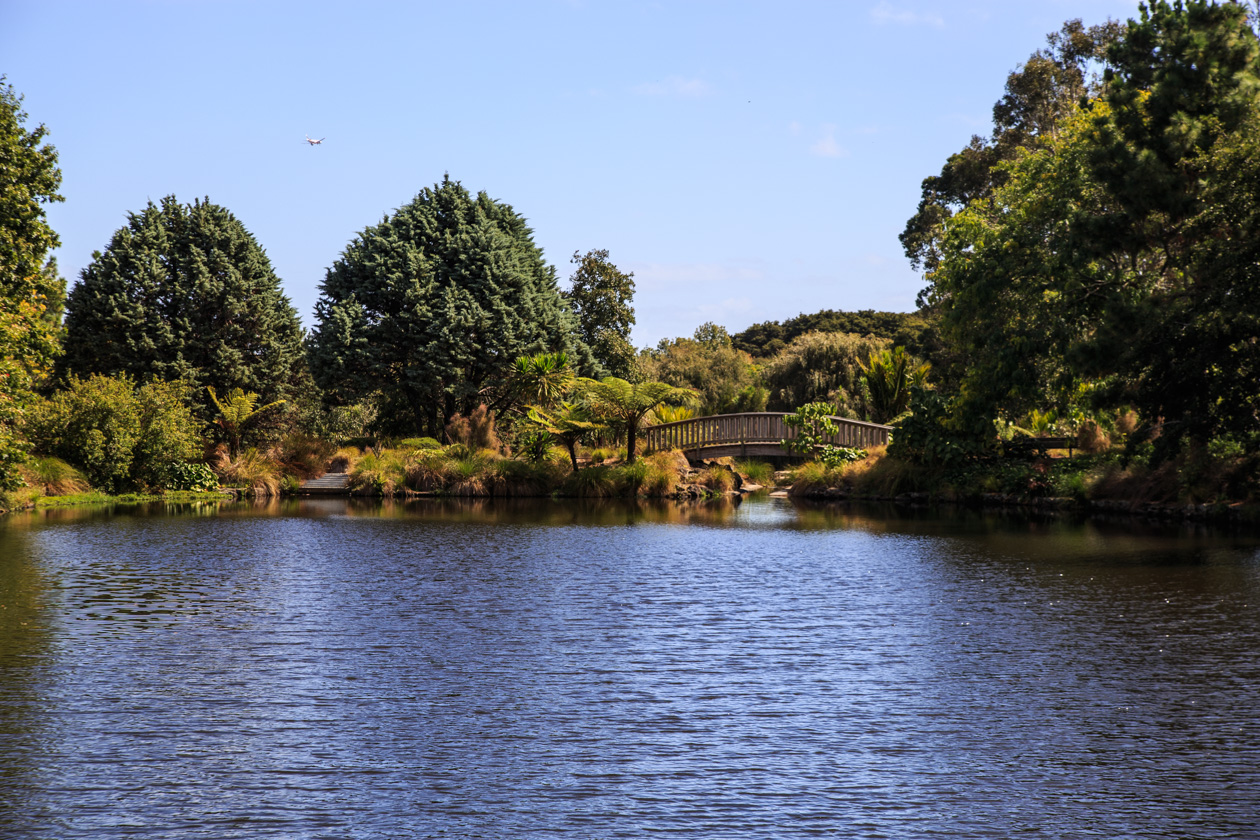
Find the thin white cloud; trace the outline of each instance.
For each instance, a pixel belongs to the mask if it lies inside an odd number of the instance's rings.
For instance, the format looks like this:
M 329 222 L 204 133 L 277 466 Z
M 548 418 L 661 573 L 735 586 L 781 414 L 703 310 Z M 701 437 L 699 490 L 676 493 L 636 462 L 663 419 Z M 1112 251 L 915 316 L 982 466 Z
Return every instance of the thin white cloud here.
M 944 20 L 939 14 L 927 12 L 916 12 L 906 9 L 897 8 L 885 0 L 881 0 L 870 12 L 871 19 L 878 24 L 893 24 L 910 26 L 923 25 L 939 28 L 944 28 Z
M 641 84 L 633 87 L 632 91 L 638 95 L 651 96 L 670 96 L 682 98 L 696 98 L 706 96 L 712 92 L 711 86 L 704 80 L 697 78 L 686 78 L 673 76 L 661 81 Z
M 793 121 L 789 123 L 788 128 L 789 133 L 794 136 L 798 136 L 803 132 L 803 127 L 801 123 L 797 121 Z
M 832 158 L 848 157 L 849 152 L 836 141 L 835 135 L 836 127 L 828 124 L 824 129 L 824 135 L 813 144 L 810 148 L 811 153 L 819 157 Z

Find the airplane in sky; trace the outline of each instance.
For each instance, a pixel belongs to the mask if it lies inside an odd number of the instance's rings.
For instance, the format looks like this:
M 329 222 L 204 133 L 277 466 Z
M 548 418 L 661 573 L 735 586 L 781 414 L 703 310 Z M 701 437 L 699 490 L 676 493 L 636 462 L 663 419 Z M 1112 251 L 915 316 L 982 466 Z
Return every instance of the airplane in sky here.
M 322 141 L 327 138 L 313 139 L 306 135 L 306 142 L 313 146 L 322 144 Z

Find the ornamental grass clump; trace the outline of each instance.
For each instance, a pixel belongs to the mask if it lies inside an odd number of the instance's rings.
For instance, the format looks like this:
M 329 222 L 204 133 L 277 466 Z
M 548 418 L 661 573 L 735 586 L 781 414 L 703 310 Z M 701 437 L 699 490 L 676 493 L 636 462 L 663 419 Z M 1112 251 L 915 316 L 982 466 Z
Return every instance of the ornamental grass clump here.
M 20 466 L 19 471 L 27 484 L 48 496 L 61 496 L 86 493 L 91 490 L 90 482 L 75 468 L 63 460 L 55 457 L 33 458 L 30 462 Z
M 362 457 L 363 453 L 359 448 L 351 446 L 343 446 L 335 451 L 329 458 L 325 466 L 328 472 L 339 473 L 348 473 L 356 462 Z
M 304 434 L 290 434 L 269 452 L 270 456 L 280 464 L 285 473 L 303 480 L 316 477 L 325 472 L 325 466 L 335 454 L 331 443 Z
M 219 444 L 210 459 L 210 465 L 218 475 L 224 486 L 242 489 L 256 496 L 274 496 L 280 493 L 282 472 L 279 464 L 253 447 L 247 448 L 234 457 L 230 456 L 226 445 Z
M 793 482 L 789 490 L 789 496 L 806 496 L 841 486 L 846 466 L 832 467 L 820 461 L 809 461 L 796 468 L 792 473 Z
M 589 467 L 569 474 L 564 480 L 560 489 L 560 493 L 566 496 L 590 498 L 609 498 L 617 495 L 617 483 L 613 474 L 613 468 L 601 465 Z
M 711 465 L 700 472 L 696 483 L 714 492 L 725 493 L 735 489 L 736 477 L 732 470 L 719 465 Z
M 772 465 L 766 462 L 750 460 L 737 460 L 734 466 L 735 470 L 749 482 L 760 485 L 766 485 L 772 483 L 774 479 L 774 469 Z
M 384 450 L 378 454 L 371 452 L 365 453 L 351 469 L 349 475 L 349 486 L 352 493 L 358 495 L 392 495 L 406 485 L 406 469 L 402 458 L 396 450 Z

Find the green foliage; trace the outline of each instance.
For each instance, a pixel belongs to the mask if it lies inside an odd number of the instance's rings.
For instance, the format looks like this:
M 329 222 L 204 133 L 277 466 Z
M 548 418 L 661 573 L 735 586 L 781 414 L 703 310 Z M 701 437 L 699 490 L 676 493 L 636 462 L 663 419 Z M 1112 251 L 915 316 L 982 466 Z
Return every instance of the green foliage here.
M 183 397 L 187 390 L 183 383 L 152 383 L 137 388 L 127 376 L 109 377 L 97 375 L 82 379 L 71 375 L 65 388 L 33 407 L 27 418 L 26 432 L 39 453 L 60 457 L 82 470 L 94 486 L 112 494 L 130 487 L 159 486 L 165 466 L 194 458 L 199 448 L 198 425 Z
M 578 471 L 576 448 L 578 443 L 589 437 L 592 433 L 605 428 L 604 424 L 595 419 L 584 404 L 568 402 L 562 402 L 553 412 L 537 406 L 530 407 L 528 417 L 534 428 L 563 445 L 569 454 L 573 471 Z M 531 452 L 536 453 L 541 449 L 541 444 L 535 440 Z
M 775 356 L 797 338 L 810 332 L 845 333 L 861 336 L 873 336 L 895 345 L 905 346 L 913 355 L 928 358 L 938 346 L 938 339 L 932 321 L 923 313 L 882 312 L 870 310 L 852 311 L 823 310 L 816 313 L 800 315 L 782 322 L 772 321 L 755 324 L 730 338 L 734 347 L 762 360 Z
M 383 399 L 383 416 L 390 419 L 396 432 L 422 431 L 436 437 L 454 414 L 467 414 L 484 402 L 492 405 L 510 398 L 514 359 L 539 353 L 564 351 L 578 371 L 593 369 L 594 359 L 575 331 L 574 316 L 566 308 L 557 287 L 554 268 L 546 264 L 523 217 L 483 192 L 473 197 L 459 183 L 446 179 L 357 236 L 328 271 L 316 307 L 316 325 L 310 341 L 311 365 L 318 382 L 338 405 L 361 400 L 379 391 Z
M 0 490 L 14 489 L 23 482 L 16 466 L 25 459 L 26 444 L 19 430 L 25 410 L 34 398 L 33 388 L 46 374 L 59 351 L 60 327 L 59 320 L 65 286 L 47 255 L 61 243 L 45 219 L 45 204 L 63 200 L 57 192 L 61 182 L 56 149 L 45 141 L 47 132 L 42 123 L 31 130 L 25 126 L 27 115 L 21 108 L 22 98 L 0 77 Z
M 220 400 L 212 386 L 208 386 L 207 390 L 211 401 L 218 414 L 213 423 L 222 430 L 229 445 L 229 453 L 235 458 L 239 451 L 241 442 L 246 430 L 266 412 L 283 404 L 285 400 L 280 400 L 258 407 L 259 395 L 256 393 L 246 393 L 240 388 L 233 389 L 226 396 L 224 400 Z
M 872 337 L 863 337 L 853 334 L 813 332 L 797 337 L 765 365 L 763 375 L 769 394 L 768 406 L 770 410 L 790 411 L 799 406 L 817 402 L 834 404 L 837 415 L 859 416 L 866 401 L 866 384 L 862 369 L 863 361 L 888 347 L 886 341 Z
M 710 323 L 697 328 L 694 338 L 662 339 L 655 349 L 646 350 L 640 355 L 639 364 L 643 378 L 694 390 L 699 396 L 701 415 L 708 415 L 764 410 L 768 393 L 760 385 L 759 370 L 747 353 L 733 348 L 724 328 Z
M 516 358 L 513 376 L 515 390 L 525 402 L 547 408 L 559 402 L 574 386 L 576 377 L 569 365 L 568 357 L 564 352 L 538 354 Z
M 607 377 L 602 380 L 584 379 L 579 380 L 579 392 L 592 414 L 598 418 L 615 420 L 625 425 L 627 462 L 634 463 L 637 431 L 645 416 L 659 405 L 681 403 L 696 399 L 696 392 L 690 389 L 675 387 L 663 382 L 643 382 L 631 383 L 615 377 Z
M 61 362 L 62 371 L 74 374 L 126 374 L 135 379 L 186 380 L 198 410 L 208 418 L 213 411 L 206 387 L 225 393 L 237 388 L 262 395 L 263 401 L 306 399 L 311 392 L 298 316 L 286 297 L 263 249 L 231 212 L 206 200 L 183 205 L 170 195 L 157 206 L 151 203 L 141 212 L 128 215 L 128 224 L 116 232 L 104 252 L 97 252 L 68 297 L 66 321 L 66 353 Z
M 630 329 L 635 323 L 634 309 L 631 305 L 635 288 L 632 273 L 624 273 L 608 260 L 608 250 L 592 250 L 583 255 L 575 252 L 571 261 L 578 266 L 571 277 L 569 289 L 563 292 L 563 296 L 576 316 L 579 335 L 608 374 L 629 378 L 634 357 L 634 349 L 630 339 Z
M 407 438 L 399 442 L 399 447 L 405 449 L 429 450 L 441 448 L 441 443 L 437 440 L 430 437 L 421 437 L 417 438 Z
M 1175 455 L 1184 437 L 1202 442 L 1223 434 L 1249 435 L 1260 430 L 1260 412 L 1253 382 L 1260 373 L 1260 300 L 1252 292 L 1260 278 L 1260 117 L 1260 47 L 1240 5 L 1192 1 L 1181 5 L 1154 1 L 1107 52 L 1108 67 L 1100 95 L 1084 109 L 1071 110 L 1057 122 L 1055 134 L 1004 166 L 1005 183 L 955 214 L 940 242 L 940 260 L 932 274 L 931 299 L 941 308 L 945 333 L 968 363 L 958 407 L 973 414 L 1018 416 L 1036 407 L 1078 413 L 1081 394 L 1088 396 L 1090 410 L 1134 405 L 1143 417 L 1163 419 L 1156 446 L 1161 458 Z
M 829 468 L 839 467 L 845 464 L 863 460 L 867 457 L 867 450 L 849 447 L 839 447 L 831 445 L 825 445 L 816 451 L 816 458 Z
M 967 146 L 947 160 L 939 175 L 926 178 L 922 183 L 922 198 L 914 216 L 908 221 L 900 239 L 913 266 L 934 273 L 941 259 L 941 241 L 953 215 L 972 202 L 982 202 L 1007 181 L 1003 164 L 1015 159 L 1023 152 L 1037 149 L 1056 136 L 1061 120 L 1073 110 L 1083 96 L 1097 91 L 1086 74 L 1124 30 L 1122 25 L 1110 22 L 1086 29 L 1079 20 L 1072 20 L 1047 37 L 1047 47 L 1032 54 L 1025 64 L 1008 75 L 1004 96 L 993 108 L 993 130 L 990 138 L 973 137 Z M 916 355 L 924 355 L 921 349 L 909 345 Z M 930 297 L 924 294 L 921 303 Z
M 866 385 L 866 415 L 870 421 L 882 424 L 888 423 L 908 410 L 911 390 L 914 386 L 925 387 L 930 364 L 913 360 L 903 347 L 898 346 L 890 350 L 886 349 L 870 355 L 865 363 L 859 362 Z
M 941 466 L 952 467 L 992 453 L 997 439 L 992 420 L 984 415 L 958 408 L 959 400 L 950 400 L 936 391 L 921 387 L 913 387 L 911 393 L 910 414 L 896 423 L 887 453 L 894 458 L 935 467 Z
M 764 485 L 770 484 L 774 479 L 774 467 L 767 462 L 751 460 L 741 460 L 735 462 L 735 469 L 749 481 L 755 484 Z
M 219 489 L 219 480 L 217 475 L 211 467 L 204 463 L 170 462 L 163 467 L 160 486 L 167 490 L 180 491 L 208 491 Z
M 46 495 L 57 496 L 88 493 L 91 489 L 89 482 L 78 470 L 60 458 L 48 456 L 32 458 L 20 468 L 27 483 Z
M 814 402 L 799 407 L 795 412 L 784 417 L 785 424 L 796 431 L 795 435 L 780 442 L 784 449 L 794 453 L 809 456 L 815 455 L 827 444 L 827 440 L 840 430 L 833 419 L 836 412 L 835 406 L 822 402 Z

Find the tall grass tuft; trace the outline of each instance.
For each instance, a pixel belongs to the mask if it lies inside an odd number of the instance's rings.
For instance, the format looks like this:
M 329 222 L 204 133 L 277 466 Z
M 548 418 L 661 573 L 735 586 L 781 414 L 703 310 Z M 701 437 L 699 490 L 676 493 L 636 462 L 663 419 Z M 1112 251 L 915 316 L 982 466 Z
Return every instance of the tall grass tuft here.
M 43 457 L 34 459 L 18 468 L 28 484 L 41 490 L 44 495 L 53 496 L 60 496 L 87 493 L 91 490 L 91 485 L 79 471 L 63 460 L 53 457 Z
M 224 485 L 244 489 L 256 496 L 275 496 L 279 494 L 281 486 L 281 468 L 279 464 L 256 449 L 251 447 L 243 451 L 235 458 L 230 457 L 226 446 L 220 445 L 215 450 L 210 463 Z
M 772 483 L 774 479 L 774 468 L 769 462 L 750 460 L 740 460 L 735 462 L 735 470 L 751 483 L 762 485 L 767 485 Z
M 385 450 L 378 454 L 371 452 L 363 455 L 351 469 L 349 473 L 349 486 L 352 493 L 359 495 L 391 495 L 406 485 L 406 469 L 400 454 L 393 450 Z
M 327 464 L 334 455 L 333 446 L 328 442 L 304 434 L 290 434 L 284 438 L 278 446 L 274 448 L 270 454 L 273 459 L 278 462 L 285 473 L 300 479 L 307 479 L 316 477 L 324 472 Z
M 605 466 L 591 466 L 573 473 L 566 477 L 561 487 L 561 494 L 568 496 L 595 498 L 607 498 L 617 495 L 617 485 L 612 472 L 612 468 Z
M 352 446 L 343 446 L 335 451 L 327 461 L 326 468 L 329 472 L 340 473 L 348 473 L 354 465 L 362 456 L 362 450 Z
M 729 492 L 735 488 L 735 474 L 730 470 L 718 465 L 712 465 L 701 471 L 697 479 L 697 483 L 713 491 L 721 493 Z

